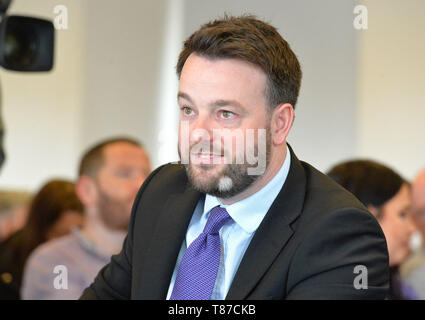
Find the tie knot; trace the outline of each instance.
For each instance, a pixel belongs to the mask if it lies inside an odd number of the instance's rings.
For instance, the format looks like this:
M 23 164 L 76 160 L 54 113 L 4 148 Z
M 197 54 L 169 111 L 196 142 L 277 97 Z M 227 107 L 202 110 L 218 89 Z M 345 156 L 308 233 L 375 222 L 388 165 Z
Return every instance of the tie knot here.
M 218 233 L 222 226 L 231 218 L 226 209 L 218 206 L 211 210 L 210 214 L 203 232 L 206 233 L 210 234 L 214 234 Z

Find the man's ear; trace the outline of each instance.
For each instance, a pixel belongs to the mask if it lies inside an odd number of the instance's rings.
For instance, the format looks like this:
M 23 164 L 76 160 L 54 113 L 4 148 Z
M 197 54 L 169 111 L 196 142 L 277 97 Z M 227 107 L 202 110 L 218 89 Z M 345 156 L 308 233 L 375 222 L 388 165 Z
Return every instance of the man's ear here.
M 271 131 L 272 141 L 273 145 L 277 146 L 286 143 L 286 139 L 292 126 L 294 118 L 294 109 L 292 105 L 288 103 L 284 103 L 274 108 L 271 119 Z
M 84 176 L 80 176 L 75 185 L 75 190 L 78 197 L 84 206 L 85 207 L 90 207 L 96 204 L 97 200 L 97 190 L 94 181 L 92 177 L 86 176 L 82 175 Z

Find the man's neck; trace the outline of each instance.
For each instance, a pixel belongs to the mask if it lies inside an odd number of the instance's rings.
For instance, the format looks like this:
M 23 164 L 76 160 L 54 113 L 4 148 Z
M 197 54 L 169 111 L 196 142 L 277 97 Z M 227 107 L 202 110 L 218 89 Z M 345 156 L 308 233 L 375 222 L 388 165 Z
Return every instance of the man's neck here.
M 108 255 L 113 255 L 119 253 L 122 247 L 124 239 L 126 235 L 126 231 L 116 230 L 112 230 L 105 226 L 103 222 L 96 220 L 95 222 L 93 219 L 87 218 L 83 228 L 82 227 L 82 232 L 86 238 L 92 242 L 96 247 L 100 251 Z
M 242 192 L 230 198 L 223 199 L 219 197 L 219 199 L 223 204 L 228 205 L 235 203 L 249 197 L 257 192 L 263 188 L 275 176 L 282 166 L 286 158 L 287 152 L 286 143 L 285 147 L 277 152 L 276 151 L 275 159 L 271 159 L 271 160 L 263 176 L 262 176 L 256 181 L 252 185 Z

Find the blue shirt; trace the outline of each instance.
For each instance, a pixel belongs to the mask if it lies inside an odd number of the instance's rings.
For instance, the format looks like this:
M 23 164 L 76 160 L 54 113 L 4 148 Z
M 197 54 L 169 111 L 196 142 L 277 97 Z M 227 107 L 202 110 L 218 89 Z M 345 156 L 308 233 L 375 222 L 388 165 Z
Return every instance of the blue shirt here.
M 219 268 L 215 285 L 211 298 L 213 300 L 224 300 L 227 294 L 236 272 L 247 248 L 255 233 L 270 207 L 283 186 L 288 174 L 290 166 L 290 152 L 288 146 L 285 160 L 282 166 L 276 175 L 261 189 L 249 197 L 230 205 L 224 205 L 215 197 L 210 195 L 206 195 L 205 199 L 200 200 L 195 209 L 187 230 L 185 240 L 182 245 L 172 277 L 166 299 L 170 298 L 181 261 L 187 248 L 202 232 L 208 219 L 210 211 L 217 206 L 225 207 L 233 220 L 226 223 L 221 229 L 219 233 L 221 242 L 221 255 Z
M 94 280 L 101 268 L 110 262 L 111 255 L 102 251 L 89 241 L 77 227 L 69 234 L 46 242 L 35 249 L 28 259 L 24 271 L 21 290 L 22 299 L 27 300 L 69 300 L 78 299 L 82 293 Z M 55 268 L 60 265 L 66 267 L 67 288 L 57 289 L 54 287 L 55 279 L 59 274 L 55 272 Z

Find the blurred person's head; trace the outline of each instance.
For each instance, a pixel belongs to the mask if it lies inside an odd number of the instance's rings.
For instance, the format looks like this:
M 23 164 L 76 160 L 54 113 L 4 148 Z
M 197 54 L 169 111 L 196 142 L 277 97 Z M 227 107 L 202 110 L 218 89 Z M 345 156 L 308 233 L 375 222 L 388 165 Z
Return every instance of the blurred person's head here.
M 132 206 L 138 191 L 143 182 L 149 174 L 151 170 L 149 157 L 147 153 L 138 141 L 127 138 L 114 138 L 102 142 L 98 144 L 86 151 L 81 160 L 79 168 L 79 178 L 76 185 L 76 190 L 85 208 L 87 219 L 100 223 L 107 229 L 121 231 L 126 231 L 128 226 Z
M 368 160 L 354 160 L 338 164 L 329 171 L 328 175 L 334 180 L 357 197 L 377 219 L 385 235 L 387 242 L 389 254 L 390 266 L 398 266 L 410 254 L 409 242 L 410 236 L 415 229 L 411 218 L 410 209 L 411 203 L 410 186 L 400 175 L 389 168 L 376 162 Z
M 425 240 L 425 169 L 420 172 L 413 182 L 412 185 L 412 215 L 419 232 L 421 233 L 423 241 Z
M 65 235 L 70 232 L 73 227 L 80 227 L 83 223 L 83 207 L 75 192 L 75 187 L 74 183 L 64 180 L 51 180 L 42 186 L 35 196 L 30 204 L 27 221 L 23 229 L 24 245 L 24 250 L 25 254 L 29 254 L 33 249 L 43 242 Z

